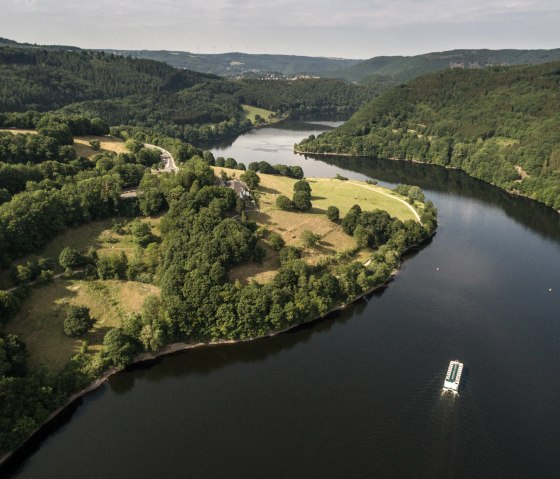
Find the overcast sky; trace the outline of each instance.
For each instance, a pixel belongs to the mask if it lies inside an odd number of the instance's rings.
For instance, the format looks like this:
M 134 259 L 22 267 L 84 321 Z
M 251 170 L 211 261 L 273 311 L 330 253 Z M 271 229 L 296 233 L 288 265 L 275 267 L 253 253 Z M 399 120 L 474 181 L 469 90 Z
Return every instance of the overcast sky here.
M 0 36 L 24 42 L 74 45 L 86 48 L 153 49 L 179 50 L 206 53 L 234 51 L 362 58 L 398 54 L 407 55 L 458 48 L 560 48 L 560 0 L 276 0 L 272 1 L 244 0 L 0 0 Z

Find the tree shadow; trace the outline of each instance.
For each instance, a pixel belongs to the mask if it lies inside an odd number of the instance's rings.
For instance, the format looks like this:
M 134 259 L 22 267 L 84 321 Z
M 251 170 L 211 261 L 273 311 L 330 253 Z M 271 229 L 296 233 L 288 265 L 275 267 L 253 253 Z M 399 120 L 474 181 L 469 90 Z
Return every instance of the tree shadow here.
M 280 194 L 280 191 L 279 191 L 275 189 L 259 185 L 258 190 L 256 191 L 270 194 Z

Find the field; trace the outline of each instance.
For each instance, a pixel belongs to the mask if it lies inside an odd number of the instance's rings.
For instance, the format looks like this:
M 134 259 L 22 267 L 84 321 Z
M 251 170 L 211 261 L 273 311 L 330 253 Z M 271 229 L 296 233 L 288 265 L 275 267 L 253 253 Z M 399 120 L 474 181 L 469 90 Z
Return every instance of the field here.
M 399 196 L 384 188 L 357 181 L 347 181 L 325 178 L 308 178 L 312 191 L 313 208 L 306 213 L 285 211 L 276 207 L 276 198 L 281 194 L 292 197 L 295 180 L 284 176 L 260 174 L 261 182 L 258 190 L 259 196 L 259 211 L 250 211 L 250 218 L 269 231 L 280 234 L 288 245 L 301 246 L 300 237 L 303 230 L 309 230 L 320 235 L 321 239 L 317 245 L 304 251 L 304 259 L 311 264 L 345 251 L 354 250 L 357 246 L 355 239 L 345 234 L 340 225 L 329 221 L 325 214 L 329 205 L 338 206 L 342 218 L 355 203 L 365 210 L 383 209 L 402 220 L 416 219 L 413 209 Z M 253 280 L 265 282 L 271 279 L 279 265 L 278 252 L 266 247 L 267 255 L 262 265 L 251 263 L 233 268 L 230 272 L 230 278 L 239 280 L 244 283 Z M 213 167 L 217 175 L 222 169 L 230 176 L 238 177 L 244 172 L 225 168 Z M 369 258 L 371 251 L 362 250 L 353 258 L 365 262 Z
M 29 298 L 25 300 L 18 315 L 5 326 L 5 332 L 16 334 L 26 342 L 31 366 L 44 366 L 53 370 L 63 367 L 73 355 L 77 353 L 82 345 L 82 340 L 70 338 L 63 333 L 66 306 L 70 304 L 84 305 L 90 308 L 91 316 L 97 320 L 94 327 L 84 338 L 88 343 L 88 351 L 95 352 L 100 350 L 104 334 L 111 328 L 120 326 L 123 317 L 129 312 L 139 312 L 145 297 L 150 294 L 159 294 L 158 288 L 148 284 L 112 280 L 91 282 L 74 280 L 57 279 L 53 283 L 33 289 Z
M 124 153 L 128 151 L 125 146 L 125 142 L 119 138 L 108 136 L 85 136 L 83 137 L 75 137 L 73 146 L 79 156 L 83 156 L 89 158 L 97 154 L 107 151 L 119 153 Z M 101 145 L 100 150 L 96 151 L 89 146 L 89 142 L 95 139 L 99 140 Z
M 244 104 L 243 103 L 242 107 L 244 111 L 245 118 L 250 120 L 253 123 L 255 123 L 255 115 L 259 115 L 266 121 L 270 121 L 270 118 L 273 113 L 272 111 L 256 107 Z

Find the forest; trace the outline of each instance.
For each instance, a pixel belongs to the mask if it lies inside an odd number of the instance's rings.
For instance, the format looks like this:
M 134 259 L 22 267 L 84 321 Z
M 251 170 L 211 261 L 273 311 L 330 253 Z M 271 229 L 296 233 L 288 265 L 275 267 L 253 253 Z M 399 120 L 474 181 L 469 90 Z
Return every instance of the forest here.
M 508 191 L 524 195 L 542 202 L 556 209 L 560 209 L 560 145 L 557 133 L 560 129 L 560 62 L 532 66 L 494 67 L 483 70 L 452 70 L 420 77 L 406 84 L 391 89 L 362 107 L 346 124 L 337 129 L 303 141 L 296 147 L 300 151 L 322 154 L 347 154 L 358 156 L 413 160 L 461 169 L 472 176 L 498 186 Z
M 131 127 L 149 128 L 160 134 L 196 143 L 235 135 L 250 128 L 252 124 L 245 118 L 242 103 L 265 108 L 282 117 L 306 114 L 353 113 L 376 93 L 375 87 L 353 85 L 340 80 L 314 79 L 291 81 L 260 81 L 228 80 L 212 75 L 177 69 L 164 63 L 86 50 L 28 47 L 19 46 L 0 46 L 0 126 L 34 128 L 42 112 L 55 111 L 64 116 L 75 115 L 101 118 L 112 126 L 121 125 Z M 16 117 L 13 112 L 20 112 L 28 121 L 22 126 L 22 116 Z

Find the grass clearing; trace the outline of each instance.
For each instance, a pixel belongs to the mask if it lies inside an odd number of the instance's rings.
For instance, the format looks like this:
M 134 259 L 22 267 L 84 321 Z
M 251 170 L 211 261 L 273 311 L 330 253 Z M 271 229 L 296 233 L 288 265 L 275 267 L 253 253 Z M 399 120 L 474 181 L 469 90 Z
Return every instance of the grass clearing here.
M 83 136 L 81 137 L 75 137 L 73 146 L 79 156 L 83 156 L 89 158 L 97 154 L 107 152 L 124 153 L 128 152 L 124 141 L 118 138 L 110 136 Z M 88 143 L 93 140 L 99 140 L 100 144 L 100 150 L 93 150 Z
M 61 369 L 80 348 L 83 340 L 70 338 L 64 334 L 63 327 L 67 306 L 71 304 L 87 306 L 96 322 L 93 328 L 84 338 L 88 343 L 88 351 L 93 353 L 100 350 L 105 333 L 112 327 L 119 327 L 124 316 L 129 312 L 140 312 L 143 301 L 147 295 L 160 293 L 156 286 L 137 282 L 111 281 L 88 281 L 57 279 L 53 283 L 33 288 L 30 295 L 23 303 L 20 312 L 4 328 L 5 332 L 16 334 L 26 342 L 29 353 L 29 359 L 32 366 L 44 366 L 52 370 Z
M 326 178 L 308 178 L 312 191 L 313 208 L 307 213 L 280 210 L 276 205 L 276 199 L 280 194 L 292 197 L 294 184 L 297 180 L 283 176 L 260 174 L 261 182 L 258 190 L 259 196 L 259 210 L 250 212 L 249 217 L 260 226 L 264 226 L 271 232 L 275 232 L 281 235 L 287 245 L 300 246 L 300 236 L 304 230 L 309 230 L 322 236 L 317 246 L 304 250 L 304 259 L 311 264 L 315 264 L 322 259 L 346 251 L 355 249 L 357 245 L 353 237 L 346 235 L 339 224 L 331 222 L 326 216 L 328 206 L 333 205 L 338 207 L 342 218 L 354 204 L 359 204 L 364 211 L 378 209 L 387 210 L 391 216 L 395 216 L 402 220 L 416 219 L 411 207 L 398 195 L 385 188 L 357 181 L 348 181 Z M 278 253 L 267 247 L 267 255 L 262 265 L 252 263 L 238 266 L 230 270 L 230 278 L 240 280 L 243 284 L 253 280 L 260 282 L 270 281 L 279 265 Z M 218 176 L 223 169 L 229 176 L 241 177 L 242 171 L 219 167 L 213 167 Z M 362 250 L 353 259 L 366 262 L 372 252 L 368 250 Z
M 257 114 L 267 122 L 271 120 L 271 116 L 275 113 L 272 111 L 261 108 L 249 105 L 243 104 L 242 106 L 244 113 L 246 119 L 248 119 L 253 123 L 257 122 L 256 121 L 255 117 Z

